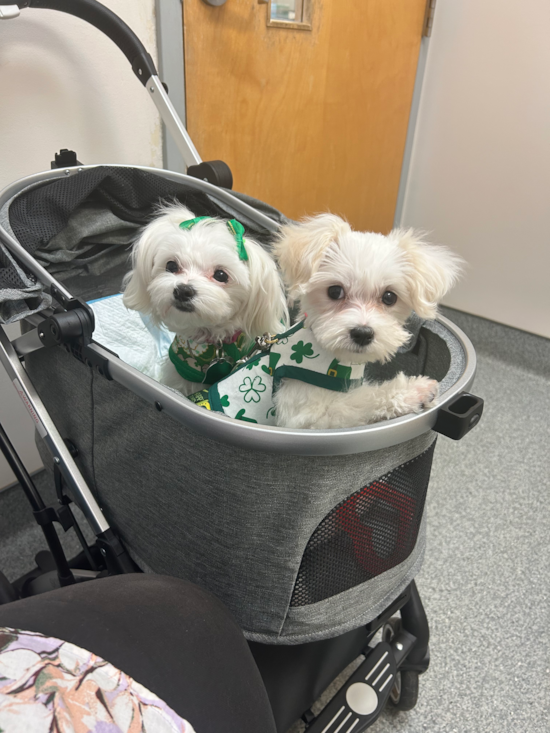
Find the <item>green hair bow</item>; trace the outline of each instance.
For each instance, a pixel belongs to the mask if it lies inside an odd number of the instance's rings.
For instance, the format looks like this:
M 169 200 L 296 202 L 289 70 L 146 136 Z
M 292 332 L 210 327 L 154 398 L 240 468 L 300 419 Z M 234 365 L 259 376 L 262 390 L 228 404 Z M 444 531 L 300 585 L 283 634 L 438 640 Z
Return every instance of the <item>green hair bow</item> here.
M 248 255 L 245 247 L 244 240 L 245 229 L 241 223 L 234 219 L 231 219 L 226 222 L 228 228 L 234 236 L 236 242 L 239 259 L 243 261 L 248 261 Z M 194 225 L 203 220 L 212 219 L 212 217 L 204 216 L 200 217 L 196 217 L 193 219 L 185 221 L 179 224 L 179 227 L 183 229 L 191 229 Z

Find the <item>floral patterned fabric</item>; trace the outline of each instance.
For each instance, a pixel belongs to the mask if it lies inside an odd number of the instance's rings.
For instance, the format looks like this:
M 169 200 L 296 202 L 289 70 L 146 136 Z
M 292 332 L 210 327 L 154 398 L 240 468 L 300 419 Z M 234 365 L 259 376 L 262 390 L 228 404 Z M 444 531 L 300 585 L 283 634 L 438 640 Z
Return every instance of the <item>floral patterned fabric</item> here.
M 181 377 L 189 381 L 207 384 L 213 384 L 230 374 L 237 362 L 247 354 L 253 344 L 242 332 L 237 332 L 233 337 L 219 344 L 201 343 L 180 337 L 176 335 L 169 349 L 169 358 Z
M 153 693 L 103 659 L 73 644 L 37 633 L 0 627 L 0 733 L 194 733 L 192 726 L 181 718 Z

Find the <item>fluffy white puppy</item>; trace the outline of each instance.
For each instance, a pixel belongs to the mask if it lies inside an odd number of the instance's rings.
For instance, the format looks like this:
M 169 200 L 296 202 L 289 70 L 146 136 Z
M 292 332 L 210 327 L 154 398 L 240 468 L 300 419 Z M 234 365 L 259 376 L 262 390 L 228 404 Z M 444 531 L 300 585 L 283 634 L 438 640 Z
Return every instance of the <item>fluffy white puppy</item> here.
M 191 350 L 196 353 L 198 345 L 210 344 L 218 347 L 235 342 L 242 332 L 250 343 L 257 336 L 280 331 L 282 322 L 287 323 L 288 315 L 282 283 L 274 261 L 261 245 L 248 237 L 238 242 L 232 227 L 225 220 L 213 218 L 194 219 L 194 214 L 180 203 L 161 207 L 152 222 L 145 227 L 135 244 L 132 255 L 133 270 L 126 276 L 123 300 L 126 307 L 150 316 L 155 324 L 165 326 L 179 337 L 181 343 L 192 343 Z M 197 391 L 207 385 L 182 378 L 170 359 L 164 364 L 161 381 L 187 395 Z
M 412 231 L 394 230 L 388 235 L 353 231 L 347 222 L 335 215 L 323 214 L 283 228 L 275 250 L 291 299 L 300 301 L 301 313 L 318 344 L 342 363 L 355 364 L 389 361 L 411 336 L 403 326 L 413 309 L 423 319 L 434 319 L 438 302 L 454 283 L 460 272 L 462 260 L 445 248 L 425 243 Z M 394 379 L 383 383 L 366 383 L 348 392 L 333 391 L 292 379 L 284 379 L 274 397 L 278 425 L 297 428 L 338 428 L 359 426 L 420 411 L 435 404 L 438 391 L 437 381 L 424 377 L 409 377 L 400 372 Z

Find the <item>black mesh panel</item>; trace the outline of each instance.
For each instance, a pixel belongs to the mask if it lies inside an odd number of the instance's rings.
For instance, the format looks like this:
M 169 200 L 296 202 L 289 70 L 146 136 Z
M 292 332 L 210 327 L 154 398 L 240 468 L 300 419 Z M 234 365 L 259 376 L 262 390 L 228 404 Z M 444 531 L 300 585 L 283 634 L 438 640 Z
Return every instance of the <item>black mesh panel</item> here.
M 333 509 L 323 520 L 314 532 L 305 549 L 290 605 L 294 607 L 312 604 L 342 592 L 373 578 L 403 562 L 411 553 L 415 545 L 422 517 L 433 457 L 435 441 L 426 451 L 414 459 L 398 467 L 356 492 Z

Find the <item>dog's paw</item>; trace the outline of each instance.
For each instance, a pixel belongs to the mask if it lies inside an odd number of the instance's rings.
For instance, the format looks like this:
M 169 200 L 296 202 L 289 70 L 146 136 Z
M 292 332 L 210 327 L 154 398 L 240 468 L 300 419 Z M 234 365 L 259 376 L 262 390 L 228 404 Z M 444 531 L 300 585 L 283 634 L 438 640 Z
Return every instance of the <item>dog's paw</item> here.
M 375 393 L 378 400 L 378 409 L 373 410 L 372 422 L 404 416 L 413 413 L 419 413 L 436 405 L 439 388 L 438 381 L 423 377 L 411 377 L 400 372 L 394 379 L 375 387 Z
M 407 397 L 407 401 L 414 412 L 420 412 L 436 405 L 439 392 L 439 383 L 435 380 L 424 377 L 418 377 L 410 380 L 410 391 Z

